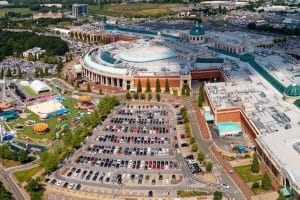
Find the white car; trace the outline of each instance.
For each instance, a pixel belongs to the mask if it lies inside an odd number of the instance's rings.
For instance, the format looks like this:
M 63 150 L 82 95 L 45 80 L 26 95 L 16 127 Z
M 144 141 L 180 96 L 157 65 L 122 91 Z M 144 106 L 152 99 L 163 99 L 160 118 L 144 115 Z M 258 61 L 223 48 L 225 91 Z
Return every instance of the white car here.
M 229 185 L 228 185 L 224 183 L 220 184 L 221 187 L 225 189 L 229 189 Z
M 56 184 L 57 186 L 61 186 L 62 185 L 62 181 L 57 181 Z

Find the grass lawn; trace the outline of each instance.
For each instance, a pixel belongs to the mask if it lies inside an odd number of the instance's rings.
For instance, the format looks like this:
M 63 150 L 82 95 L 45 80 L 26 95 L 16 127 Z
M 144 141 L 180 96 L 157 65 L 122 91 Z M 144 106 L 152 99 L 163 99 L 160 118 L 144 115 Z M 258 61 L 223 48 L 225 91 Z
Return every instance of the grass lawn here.
M 43 121 L 49 125 L 49 132 L 44 134 L 38 134 L 34 133 L 33 128 L 33 126 L 24 126 L 24 130 L 17 131 L 19 135 L 21 134 L 28 137 L 32 140 L 41 139 L 53 139 L 55 136 L 55 130 L 57 125 L 60 125 L 59 118 L 60 117 L 54 117 L 56 118 L 51 118 Z M 67 116 L 67 121 L 70 122 L 75 116 L 79 116 L 78 111 L 75 107 L 74 105 L 77 101 L 77 100 L 70 97 L 65 97 L 65 101 L 61 103 L 66 107 L 70 109 L 70 111 Z M 42 120 L 40 120 L 39 116 L 26 109 L 24 113 L 30 113 L 30 114 L 26 119 L 18 118 L 18 119 L 8 123 L 9 127 L 13 129 L 14 129 L 14 126 L 19 123 L 24 125 L 26 120 L 33 120 L 37 122 L 41 122 Z
M 263 174 L 257 174 L 257 175 L 252 173 L 251 170 L 251 165 L 247 165 L 245 166 L 235 167 L 234 169 L 237 174 L 239 174 L 240 177 L 246 182 L 253 182 L 262 180 L 263 176 Z
M 26 181 L 29 181 L 30 179 L 31 178 L 38 172 L 42 169 L 38 166 L 30 169 L 29 169 L 21 171 L 20 171 L 13 173 L 13 174 L 17 179 L 20 183 L 22 183 Z
M 121 4 L 106 4 L 100 7 L 99 5 L 91 5 L 88 7 L 89 11 L 90 14 L 95 15 L 105 15 L 114 16 L 135 17 L 155 17 L 165 15 L 170 15 L 176 13 L 170 9 L 173 8 L 180 7 L 184 4 L 176 3 L 166 3 L 162 4 L 156 3 L 123 3 Z
M 19 161 L 9 160 L 1 158 L 0 159 L 0 163 L 5 167 L 3 168 L 7 168 L 15 166 L 20 165 L 20 162 Z
M 0 17 L 6 16 L 5 15 L 5 13 L 10 12 L 8 11 L 12 12 L 21 13 L 21 15 L 25 15 L 30 14 L 33 12 L 28 8 L 0 8 Z

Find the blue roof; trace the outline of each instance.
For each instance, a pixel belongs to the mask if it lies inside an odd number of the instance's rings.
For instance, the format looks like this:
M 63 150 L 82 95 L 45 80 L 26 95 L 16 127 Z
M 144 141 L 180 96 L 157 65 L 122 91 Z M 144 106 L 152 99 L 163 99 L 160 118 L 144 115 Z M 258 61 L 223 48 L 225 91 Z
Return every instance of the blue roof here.
M 219 132 L 224 132 L 237 131 L 241 131 L 241 125 L 239 123 L 235 122 L 221 122 L 217 123 L 217 128 Z

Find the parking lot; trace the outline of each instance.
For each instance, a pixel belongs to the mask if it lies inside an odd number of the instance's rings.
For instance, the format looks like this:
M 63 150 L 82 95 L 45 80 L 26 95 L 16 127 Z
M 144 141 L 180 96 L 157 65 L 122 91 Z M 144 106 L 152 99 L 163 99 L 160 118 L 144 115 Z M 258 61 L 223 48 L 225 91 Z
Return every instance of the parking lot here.
M 178 161 L 175 157 L 174 139 L 176 135 L 176 117 L 169 107 L 160 105 L 147 103 L 139 104 L 123 103 L 113 111 L 106 120 L 93 130 L 93 135 L 89 137 L 79 150 L 67 161 L 69 164 L 59 170 L 59 175 L 66 181 L 61 181 L 56 177 L 50 175 L 48 182 L 55 185 L 76 190 L 80 190 L 81 184 L 112 186 L 116 184 L 124 187 L 129 186 L 145 186 L 149 187 L 164 186 L 180 183 L 183 179 Z

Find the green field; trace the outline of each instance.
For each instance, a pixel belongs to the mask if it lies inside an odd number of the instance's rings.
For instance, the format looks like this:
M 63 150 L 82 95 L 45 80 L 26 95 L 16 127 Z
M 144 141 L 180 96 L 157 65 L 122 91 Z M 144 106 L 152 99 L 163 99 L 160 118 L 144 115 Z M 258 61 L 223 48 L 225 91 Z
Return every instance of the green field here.
M 33 14 L 32 13 L 32 11 L 28 8 L 0 8 L 0 17 L 6 16 L 5 15 L 5 13 L 10 12 L 21 13 L 21 15 Z
M 32 97 L 34 97 L 38 96 L 37 92 L 36 94 L 35 91 L 34 91 L 28 86 L 21 86 L 22 90 L 27 94 Z
M 239 174 L 240 177 L 246 182 L 253 182 L 262 180 L 263 176 L 263 174 L 257 174 L 257 175 L 251 172 L 251 165 L 247 165 L 245 166 L 235 167 L 234 169 L 237 174 Z
M 55 130 L 57 125 L 60 125 L 59 118 L 60 117 L 54 117 L 56 118 L 52 118 L 42 121 L 49 125 L 49 132 L 45 134 L 38 134 L 34 133 L 33 128 L 32 126 L 24 126 L 23 130 L 18 131 L 18 134 L 20 134 L 20 136 L 26 136 L 33 140 L 38 139 L 50 139 L 54 138 L 55 134 Z M 65 99 L 62 103 L 66 108 L 70 109 L 70 111 L 67 116 L 67 121 L 70 122 L 75 116 L 79 116 L 78 111 L 75 107 L 74 105 L 77 101 L 77 100 L 70 97 L 65 97 Z M 26 109 L 24 113 L 30 113 L 29 117 L 25 119 L 19 118 L 18 119 L 8 123 L 9 127 L 13 129 L 14 129 L 14 126 L 19 123 L 24 125 L 26 120 L 33 120 L 37 122 L 41 121 L 38 115 L 37 115 Z
M 123 3 L 121 4 L 106 4 L 101 6 L 97 5 L 91 5 L 88 7 L 89 11 L 90 14 L 95 15 L 103 15 L 114 16 L 135 17 L 157 17 L 165 15 L 171 15 L 175 13 L 170 9 L 173 8 L 179 7 L 183 6 L 183 4 L 177 3 L 166 3 L 162 4 L 156 3 Z
M 20 163 L 20 162 L 13 160 L 9 160 L 1 158 L 0 157 L 0 162 L 4 167 L 5 168 L 13 167 L 21 164 Z
M 21 171 L 20 171 L 13 173 L 17 180 L 21 183 L 26 182 L 24 181 L 29 181 L 30 179 L 31 178 L 38 172 L 42 169 L 38 166 L 30 169 L 29 169 Z

